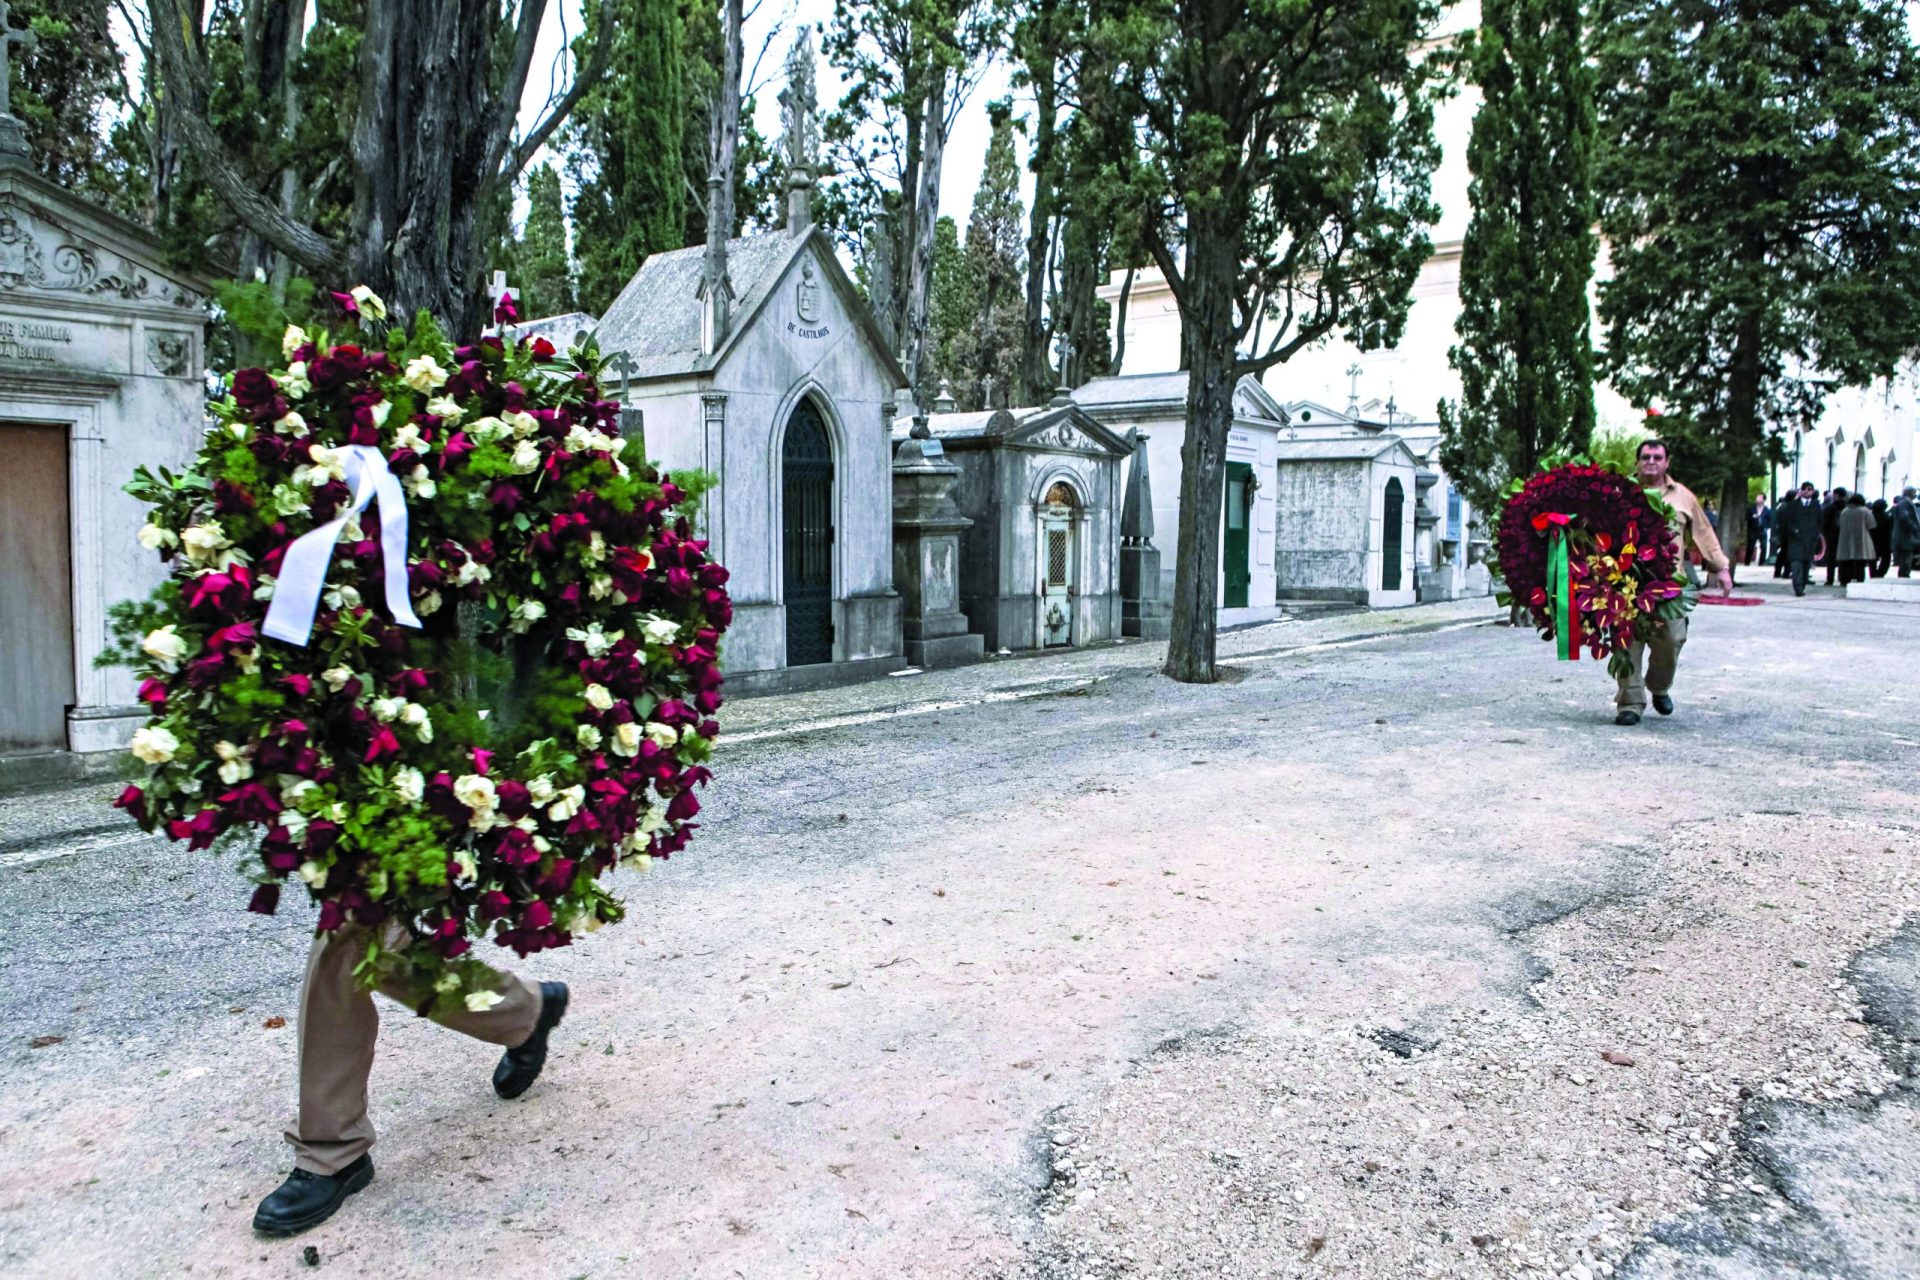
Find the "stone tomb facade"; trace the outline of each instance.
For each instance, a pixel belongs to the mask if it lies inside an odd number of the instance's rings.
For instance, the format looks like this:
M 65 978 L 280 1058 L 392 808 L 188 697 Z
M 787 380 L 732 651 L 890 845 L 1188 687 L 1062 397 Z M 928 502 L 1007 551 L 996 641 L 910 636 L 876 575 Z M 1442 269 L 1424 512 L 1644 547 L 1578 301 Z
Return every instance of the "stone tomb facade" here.
M 647 454 L 669 472 L 701 469 L 717 480 L 703 501 L 701 522 L 714 556 L 730 570 L 736 618 L 723 653 L 732 686 L 752 691 L 884 673 L 904 667 L 900 598 L 894 589 L 890 418 L 897 390 L 907 381 L 822 233 L 806 227 L 727 241 L 650 257 L 602 318 L 596 334 L 603 353 L 626 357 L 627 405 L 638 412 Z M 727 288 L 703 287 L 718 258 Z
M 1221 528 L 1221 565 L 1217 597 L 1219 626 L 1234 626 L 1278 617 L 1275 570 L 1275 458 L 1279 434 L 1289 421 L 1284 410 L 1251 375 L 1241 380 L 1234 393 L 1234 420 L 1229 434 Z M 1187 374 L 1178 372 L 1116 376 L 1092 380 L 1071 393 L 1080 408 L 1114 432 L 1137 431 L 1147 437 L 1146 459 L 1151 475 L 1154 537 L 1161 551 L 1162 599 L 1171 599 L 1177 552 L 1183 449 L 1186 433 Z
M 927 420 L 932 434 L 961 473 L 951 499 L 971 525 L 960 532 L 960 606 L 989 651 L 1079 646 L 1116 639 L 1122 634 L 1118 571 L 1122 463 L 1132 453 L 1130 444 L 1064 398 L 1044 407 L 969 413 L 936 413 Z M 909 425 L 900 423 L 895 434 L 905 440 Z
M 136 543 L 145 509 L 121 489 L 137 465 L 182 467 L 191 459 L 204 427 L 204 286 L 165 267 L 143 232 L 38 178 L 25 155 L 0 154 L 0 764 L 0 779 L 25 767 L 23 757 L 63 752 L 101 752 L 122 748 L 145 717 L 129 671 L 93 667 L 106 641 L 106 610 L 113 602 L 147 594 L 163 576 L 161 561 Z
M 1280 599 L 1345 601 L 1377 607 L 1409 605 L 1416 601 L 1415 549 L 1418 460 L 1406 444 L 1394 435 L 1283 439 L 1278 443 L 1276 475 L 1276 551 L 1277 589 Z

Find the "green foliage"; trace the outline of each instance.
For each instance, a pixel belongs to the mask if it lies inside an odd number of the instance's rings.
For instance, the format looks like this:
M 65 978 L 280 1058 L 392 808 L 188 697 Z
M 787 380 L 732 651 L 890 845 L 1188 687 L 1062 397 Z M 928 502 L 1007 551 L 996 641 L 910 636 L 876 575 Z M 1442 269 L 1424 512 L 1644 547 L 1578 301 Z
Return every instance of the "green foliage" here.
M 687 135 L 684 43 L 687 37 L 677 0 L 619 0 L 614 9 L 617 30 L 611 64 L 618 70 L 584 94 L 566 129 L 566 164 L 575 189 L 572 211 L 581 308 L 601 314 L 650 254 L 682 247 L 687 233 Z M 586 29 L 576 43 L 576 55 L 584 59 L 598 36 L 599 9 L 589 9 Z
M 937 376 L 952 378 L 962 361 L 962 344 L 966 341 L 968 326 L 976 310 L 976 289 L 966 270 L 957 225 L 951 216 L 943 216 L 936 222 L 929 313 L 930 337 L 930 361 Z
M 1816 420 L 1830 390 L 1889 376 L 1920 331 L 1920 66 L 1908 26 L 1908 7 L 1894 0 L 1597 0 L 1594 13 L 1601 124 L 1596 183 L 1614 271 L 1599 298 L 1611 377 L 1636 404 L 1659 404 L 1669 415 L 1660 429 L 1713 463 L 1723 506 L 1734 506 L 1779 449 L 1778 436 Z M 1745 530 L 1730 520 L 1726 548 L 1736 556 Z M 1675 461 L 1675 471 L 1698 489 L 1707 478 Z
M 994 398 L 1005 404 L 1010 398 L 1002 393 L 1019 385 L 1026 316 L 1021 293 L 1024 268 L 1024 209 L 1020 196 L 1020 170 L 1013 142 L 1014 125 L 1009 111 L 1002 106 L 993 112 L 993 129 L 980 184 L 976 190 L 963 249 L 944 264 L 947 275 L 943 297 L 940 227 L 937 223 L 930 320 L 935 350 L 929 362 L 933 376 L 950 379 L 960 409 L 986 408 L 988 386 L 999 389 Z
M 529 211 L 513 255 L 513 273 L 509 280 L 519 289 L 520 314 L 527 318 L 560 314 L 575 310 L 575 300 L 567 240 L 568 229 L 559 174 L 550 163 L 543 163 L 532 172 L 528 181 Z
M 36 170 L 43 176 L 123 216 L 138 217 L 146 200 L 145 158 L 128 136 L 131 102 L 120 53 L 113 43 L 108 0 L 22 0 L 10 7 L 13 28 L 28 27 L 39 40 L 31 51 L 9 48 L 11 112 L 21 120 Z
M 210 366 L 235 368 L 260 367 L 274 363 L 280 357 L 282 337 L 289 325 L 307 326 L 315 321 L 320 292 L 312 282 L 297 276 L 282 288 L 263 281 L 217 280 L 212 287 L 219 310 L 209 346 Z
M 1462 249 L 1458 343 L 1449 358 L 1462 377 L 1462 399 L 1440 405 L 1443 466 L 1458 479 L 1476 508 L 1486 510 L 1509 478 L 1531 476 L 1544 456 L 1585 450 L 1595 422 L 1589 292 L 1596 250 L 1591 172 L 1594 132 L 1593 77 L 1583 52 L 1583 6 L 1580 0 L 1484 0 L 1481 27 L 1464 41 L 1463 56 L 1482 95 L 1468 148 L 1472 213 Z

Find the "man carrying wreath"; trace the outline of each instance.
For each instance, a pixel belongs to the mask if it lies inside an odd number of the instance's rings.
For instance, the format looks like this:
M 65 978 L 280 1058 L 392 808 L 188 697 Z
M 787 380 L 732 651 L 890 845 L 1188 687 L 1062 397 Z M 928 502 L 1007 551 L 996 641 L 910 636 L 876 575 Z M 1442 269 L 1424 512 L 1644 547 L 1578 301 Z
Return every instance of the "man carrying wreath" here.
M 1663 716 L 1673 714 L 1674 704 L 1670 692 L 1680 653 L 1687 639 L 1687 619 L 1683 616 L 1665 619 L 1663 627 L 1649 640 L 1635 639 L 1627 651 L 1628 669 L 1617 678 L 1616 724 L 1628 726 L 1640 723 L 1651 695 L 1652 707 Z M 1675 513 L 1675 532 L 1683 554 L 1689 543 L 1697 550 L 1722 595 L 1732 595 L 1731 566 L 1703 509 L 1693 492 L 1670 477 L 1668 445 L 1657 438 L 1640 443 L 1636 456 L 1637 475 L 1643 488 L 1662 497 Z

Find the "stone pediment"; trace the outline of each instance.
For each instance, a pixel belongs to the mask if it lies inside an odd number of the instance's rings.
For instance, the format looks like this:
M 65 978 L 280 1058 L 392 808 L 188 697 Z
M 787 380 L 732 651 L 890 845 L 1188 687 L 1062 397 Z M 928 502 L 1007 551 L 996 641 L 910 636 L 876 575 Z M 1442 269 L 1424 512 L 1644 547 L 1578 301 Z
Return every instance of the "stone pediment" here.
M 121 305 L 130 309 L 162 309 L 197 312 L 205 303 L 205 286 L 162 264 L 161 257 L 140 229 L 91 206 L 18 166 L 0 169 L 0 300 L 38 298 L 57 304 Z
M 1124 440 L 1076 407 L 1067 407 L 1030 418 L 1008 434 L 1008 442 L 1033 448 L 1081 453 L 1096 456 L 1129 457 L 1131 450 Z

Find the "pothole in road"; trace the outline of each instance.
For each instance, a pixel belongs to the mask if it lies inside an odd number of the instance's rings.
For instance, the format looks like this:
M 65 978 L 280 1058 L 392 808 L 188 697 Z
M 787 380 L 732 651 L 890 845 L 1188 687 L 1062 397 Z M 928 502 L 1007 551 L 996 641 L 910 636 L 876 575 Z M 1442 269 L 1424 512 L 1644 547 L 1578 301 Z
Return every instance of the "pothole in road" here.
M 1847 969 L 1852 958 L 1898 929 L 1920 886 L 1920 841 L 1861 823 L 1811 816 L 1749 815 L 1676 829 L 1655 856 L 1638 861 L 1634 896 L 1607 893 L 1568 915 L 1555 911 L 1513 940 L 1537 961 L 1531 1002 L 1510 999 L 1420 1020 L 1440 1033 L 1429 1049 L 1405 1029 L 1319 1018 L 1286 1030 L 1167 1042 L 1103 1097 L 1063 1113 L 1054 1123 L 1074 1136 L 1068 1167 L 1044 1196 L 1029 1272 L 1036 1277 L 1612 1277 L 1637 1244 L 1692 1221 L 1764 1235 L 1807 1215 L 1793 1184 L 1762 1164 L 1742 1121 L 1786 1125 L 1791 1106 L 1845 1108 L 1886 1096 L 1897 1081 Z M 1906 1163 L 1899 1185 L 1914 1185 L 1920 1154 L 1896 1155 L 1878 1129 L 1860 1147 Z M 1805 1126 L 1792 1132 L 1802 1148 L 1826 1140 Z

